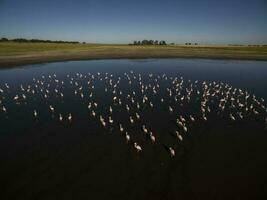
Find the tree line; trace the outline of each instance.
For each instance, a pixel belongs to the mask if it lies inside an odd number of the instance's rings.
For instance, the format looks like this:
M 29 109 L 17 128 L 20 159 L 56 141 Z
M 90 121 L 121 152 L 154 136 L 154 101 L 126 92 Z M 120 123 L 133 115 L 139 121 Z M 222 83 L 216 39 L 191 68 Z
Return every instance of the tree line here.
M 166 45 L 166 42 L 163 40 L 160 41 L 156 40 L 143 40 L 141 41 L 135 41 L 131 44 L 129 45 Z
M 80 42 L 76 41 L 70 41 L 54 40 L 56 41 L 52 40 L 48 40 L 34 39 L 17 38 L 14 39 L 2 38 L 1 37 L 0 42 L 6 42 L 10 41 L 23 43 L 27 42 L 36 43 L 64 43 L 77 44 Z

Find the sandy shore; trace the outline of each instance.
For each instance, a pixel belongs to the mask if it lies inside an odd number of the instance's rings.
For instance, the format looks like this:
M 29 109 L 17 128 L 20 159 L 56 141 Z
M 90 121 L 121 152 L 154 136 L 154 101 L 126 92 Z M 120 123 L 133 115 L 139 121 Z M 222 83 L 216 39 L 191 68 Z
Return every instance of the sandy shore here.
M 65 44 L 50 46 L 52 44 L 8 44 L 6 47 L 5 44 L 0 44 L 0 67 L 5 68 L 23 65 L 39 63 L 62 61 L 79 60 L 102 59 L 133 59 L 156 58 L 193 58 L 216 59 L 225 59 L 248 60 L 260 60 L 267 61 L 267 47 L 251 47 L 219 46 L 197 46 L 191 47 L 174 45 L 176 46 L 139 46 L 117 45 L 84 45 L 80 44 L 76 45 L 65 45 Z

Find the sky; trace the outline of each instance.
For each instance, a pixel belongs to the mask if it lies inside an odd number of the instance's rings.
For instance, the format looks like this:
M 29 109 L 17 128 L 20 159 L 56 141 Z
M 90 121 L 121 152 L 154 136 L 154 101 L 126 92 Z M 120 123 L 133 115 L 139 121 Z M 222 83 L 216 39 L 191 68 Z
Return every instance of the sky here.
M 223 0 L 219 1 L 215 0 L 71 0 L 0 0 L 0 37 L 15 38 L 32 38 L 56 40 L 68 40 L 93 43 L 130 43 L 136 40 L 150 39 L 157 40 L 163 40 L 176 43 L 197 42 L 201 44 L 267 44 L 267 0 Z

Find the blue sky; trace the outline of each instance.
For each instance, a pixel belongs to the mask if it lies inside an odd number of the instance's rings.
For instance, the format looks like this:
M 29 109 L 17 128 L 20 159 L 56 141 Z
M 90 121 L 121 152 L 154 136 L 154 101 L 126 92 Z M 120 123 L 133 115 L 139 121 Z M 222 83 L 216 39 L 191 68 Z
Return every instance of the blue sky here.
M 64 0 L 0 0 L 0 37 L 16 38 L 20 37 L 27 38 L 35 38 L 57 40 L 73 40 L 100 43 L 128 43 L 134 40 L 150 39 L 165 40 L 169 42 L 181 43 L 188 42 L 196 42 L 206 44 L 210 43 L 227 44 L 231 43 L 248 44 L 258 44 L 267 43 L 267 0 L 224 0 L 220 1 L 214 0 L 111 0 L 78 0 L 72 1 Z

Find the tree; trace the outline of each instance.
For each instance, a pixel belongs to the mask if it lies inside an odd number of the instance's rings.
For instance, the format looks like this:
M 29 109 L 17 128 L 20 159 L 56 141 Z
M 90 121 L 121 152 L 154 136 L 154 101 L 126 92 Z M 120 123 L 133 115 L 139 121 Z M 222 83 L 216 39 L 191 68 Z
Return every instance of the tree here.
M 28 40 L 23 38 L 17 38 L 12 41 L 19 42 L 28 42 Z
M 153 40 L 149 40 L 148 43 L 149 45 L 153 45 L 154 43 L 154 41 Z
M 166 42 L 163 40 L 162 39 L 159 43 L 159 45 L 166 45 Z
M 160 42 L 157 40 L 149 40 L 145 39 L 141 41 L 135 41 L 134 40 L 133 45 L 166 45 L 166 42 L 163 40 L 160 41 Z
M 6 38 L 1 38 L 0 42 L 1 40 L 1 42 L 5 42 L 9 40 Z
M 142 45 L 148 45 L 149 43 L 149 41 L 145 39 L 145 40 L 142 41 Z

